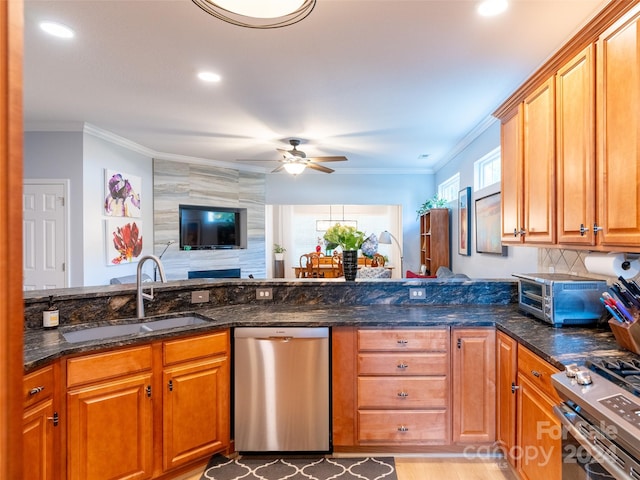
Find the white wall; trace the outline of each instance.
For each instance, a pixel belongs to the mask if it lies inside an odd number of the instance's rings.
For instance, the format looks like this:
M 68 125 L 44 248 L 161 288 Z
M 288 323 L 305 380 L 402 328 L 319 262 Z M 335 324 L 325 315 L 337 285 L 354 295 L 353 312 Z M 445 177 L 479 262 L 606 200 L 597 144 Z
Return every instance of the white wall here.
M 83 239 L 83 136 L 82 132 L 25 132 L 24 136 L 23 177 L 29 179 L 68 179 L 70 188 L 70 198 L 66 199 L 69 206 L 69 249 L 71 253 L 68 263 L 70 287 L 83 286 L 84 282 L 83 276 L 84 272 Z
M 86 133 L 85 132 L 83 147 L 83 214 L 84 236 L 83 240 L 84 272 L 84 285 L 101 285 L 108 284 L 111 278 L 136 274 L 137 263 L 107 266 L 106 249 L 107 236 L 105 223 L 110 217 L 104 215 L 105 188 L 105 169 L 113 169 L 131 175 L 140 177 L 142 181 L 141 204 L 141 218 L 131 218 L 141 229 L 143 240 L 143 250 L 141 255 L 152 254 L 154 241 L 153 195 L 152 158 Z M 146 263 L 143 269 L 149 276 L 153 276 L 152 263 Z
M 473 189 L 474 175 L 474 162 L 482 157 L 500 145 L 500 123 L 495 121 L 465 149 L 437 172 L 435 181 L 436 185 L 449 178 L 456 173 L 460 172 L 460 190 L 468 186 L 472 187 L 471 200 L 471 256 L 460 256 L 457 251 L 458 227 L 458 218 L 457 205 L 453 205 L 451 209 L 451 220 L 452 270 L 457 273 L 463 273 L 473 278 L 507 278 L 516 272 L 525 273 L 538 271 L 538 249 L 533 247 L 511 246 L 507 248 L 508 253 L 506 257 L 493 254 L 480 254 L 475 251 L 475 228 L 474 203 L 476 199 L 500 191 L 500 183 L 474 193 Z
M 402 211 L 404 269 L 418 270 L 420 265 L 419 252 L 419 227 L 416 212 L 420 205 L 435 193 L 434 175 L 408 175 L 368 174 L 364 175 L 306 172 L 296 177 L 286 174 L 267 175 L 266 184 L 266 204 L 278 205 L 401 205 Z

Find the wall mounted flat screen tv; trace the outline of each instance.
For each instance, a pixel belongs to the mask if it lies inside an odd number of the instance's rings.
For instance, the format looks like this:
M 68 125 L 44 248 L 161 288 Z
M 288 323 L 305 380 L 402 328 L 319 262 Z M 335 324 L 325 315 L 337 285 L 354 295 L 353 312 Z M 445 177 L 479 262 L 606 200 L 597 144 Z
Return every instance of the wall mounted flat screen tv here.
M 179 205 L 180 250 L 189 250 L 226 249 L 247 249 L 247 208 L 235 208 L 188 205 Z

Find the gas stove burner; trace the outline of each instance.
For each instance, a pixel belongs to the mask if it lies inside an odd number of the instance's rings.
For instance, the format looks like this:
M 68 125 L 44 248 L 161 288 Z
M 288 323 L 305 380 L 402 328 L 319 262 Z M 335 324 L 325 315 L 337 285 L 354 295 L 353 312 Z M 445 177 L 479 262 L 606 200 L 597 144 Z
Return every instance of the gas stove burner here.
M 597 358 L 593 358 L 586 361 L 586 365 L 588 368 L 635 395 L 640 397 L 640 360 L 632 359 L 619 359 Z

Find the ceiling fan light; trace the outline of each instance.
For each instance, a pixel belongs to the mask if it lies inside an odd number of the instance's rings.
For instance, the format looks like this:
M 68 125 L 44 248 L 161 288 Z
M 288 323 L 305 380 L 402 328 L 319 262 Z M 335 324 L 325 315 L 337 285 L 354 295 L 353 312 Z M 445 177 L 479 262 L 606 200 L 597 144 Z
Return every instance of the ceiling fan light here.
M 297 175 L 303 172 L 306 167 L 307 166 L 303 163 L 297 162 L 288 162 L 284 164 L 284 168 L 287 172 L 288 173 L 293 175 Z
M 507 9 L 508 5 L 508 0 L 483 0 L 478 6 L 477 10 L 480 15 L 487 17 L 494 16 L 498 15 L 502 13 Z
M 301 7 L 305 0 L 280 0 L 276 1 L 254 0 L 217 0 L 209 2 L 215 4 L 228 11 L 244 16 L 256 18 L 275 18 L 287 15 L 295 11 Z

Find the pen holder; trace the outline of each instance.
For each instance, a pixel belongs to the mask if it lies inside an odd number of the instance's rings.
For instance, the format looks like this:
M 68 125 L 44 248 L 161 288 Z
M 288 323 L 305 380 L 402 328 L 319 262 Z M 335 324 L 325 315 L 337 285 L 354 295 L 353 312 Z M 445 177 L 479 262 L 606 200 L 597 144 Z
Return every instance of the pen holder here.
M 614 335 L 618 344 L 622 347 L 637 354 L 640 354 L 640 320 L 630 324 L 628 323 L 621 323 L 614 319 L 610 319 L 608 322 Z

